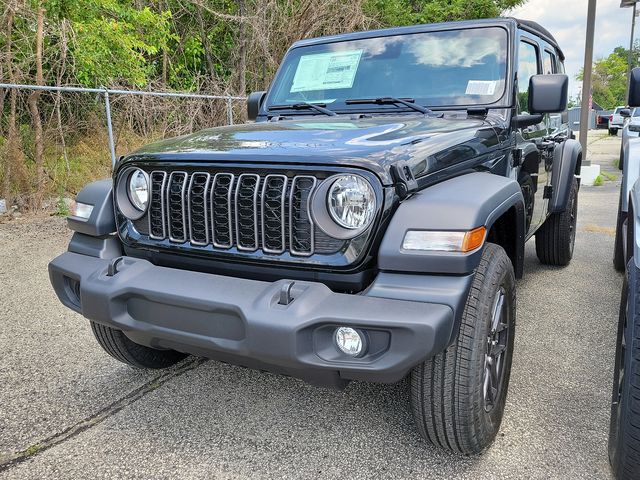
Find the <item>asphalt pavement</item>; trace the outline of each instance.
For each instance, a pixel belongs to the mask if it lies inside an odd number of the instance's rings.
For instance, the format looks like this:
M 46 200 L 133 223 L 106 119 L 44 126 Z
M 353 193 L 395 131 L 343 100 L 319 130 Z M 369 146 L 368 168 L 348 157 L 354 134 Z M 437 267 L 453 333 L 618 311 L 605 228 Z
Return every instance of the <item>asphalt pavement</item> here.
M 616 323 L 622 277 L 612 269 L 612 254 L 620 172 L 612 164 L 619 151 L 619 139 L 596 133 L 589 138 L 592 162 L 601 164 L 610 176 L 601 187 L 582 187 L 579 197 L 579 220 L 574 259 L 566 269 L 539 265 L 533 243 L 527 245 L 524 279 L 518 282 L 516 342 L 510 389 L 502 429 L 494 445 L 480 457 L 463 458 L 441 452 L 422 441 L 412 423 L 407 382 L 385 385 L 352 382 L 343 392 L 314 387 L 297 380 L 192 357 L 165 371 L 145 372 L 132 369 L 108 357 L 94 341 L 87 320 L 60 305 L 48 282 L 47 263 L 66 248 L 70 233 L 57 217 L 27 217 L 0 224 L 0 479 L 153 478 L 412 478 L 555 479 L 610 478 L 606 449 Z

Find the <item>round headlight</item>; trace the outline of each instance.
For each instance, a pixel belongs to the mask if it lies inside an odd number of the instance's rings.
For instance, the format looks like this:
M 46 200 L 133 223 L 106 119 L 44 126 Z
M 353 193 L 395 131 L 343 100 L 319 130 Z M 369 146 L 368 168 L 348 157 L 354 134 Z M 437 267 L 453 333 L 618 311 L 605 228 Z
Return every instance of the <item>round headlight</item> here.
M 135 208 L 141 211 L 145 211 L 147 207 L 149 198 L 149 184 L 147 175 L 143 170 L 136 169 L 129 176 L 127 193 L 130 201 Z
M 328 193 L 327 200 L 327 207 L 332 219 L 341 227 L 352 230 L 362 230 L 369 226 L 375 217 L 376 209 L 375 193 L 369 182 L 359 175 L 350 174 L 338 176 L 331 186 Z

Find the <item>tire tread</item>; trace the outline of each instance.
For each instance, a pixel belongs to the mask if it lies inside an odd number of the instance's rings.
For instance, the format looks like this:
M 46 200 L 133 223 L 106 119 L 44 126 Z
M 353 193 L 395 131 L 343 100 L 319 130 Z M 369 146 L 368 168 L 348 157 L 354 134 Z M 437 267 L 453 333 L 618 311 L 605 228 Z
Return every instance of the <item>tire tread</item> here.
M 176 363 L 186 357 L 186 354 L 171 350 L 158 350 L 137 344 L 130 340 L 122 331 L 91 321 L 91 328 L 96 339 L 100 346 L 110 355 L 115 359 L 134 367 L 143 369 L 147 368 L 154 369 L 166 368 Z

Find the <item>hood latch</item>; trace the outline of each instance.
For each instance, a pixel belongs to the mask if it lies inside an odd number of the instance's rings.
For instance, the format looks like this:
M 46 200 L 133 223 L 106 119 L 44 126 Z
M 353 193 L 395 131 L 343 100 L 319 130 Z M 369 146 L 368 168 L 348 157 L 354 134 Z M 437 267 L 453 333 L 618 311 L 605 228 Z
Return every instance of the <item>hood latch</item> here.
M 401 199 L 404 199 L 414 192 L 418 190 L 418 183 L 414 176 L 410 166 L 406 161 L 400 161 L 391 166 L 391 171 L 395 184 L 396 192 Z

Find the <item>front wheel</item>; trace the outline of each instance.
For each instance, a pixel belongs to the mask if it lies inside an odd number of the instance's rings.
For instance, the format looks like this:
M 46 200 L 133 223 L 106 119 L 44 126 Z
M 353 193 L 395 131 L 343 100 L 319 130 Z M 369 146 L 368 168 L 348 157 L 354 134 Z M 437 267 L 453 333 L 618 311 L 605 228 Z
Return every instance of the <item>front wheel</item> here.
M 566 208 L 563 212 L 551 214 L 536 233 L 535 238 L 536 253 L 541 263 L 548 265 L 564 266 L 568 265 L 573 255 L 577 222 L 578 190 L 577 180 L 574 178 L 570 188 L 571 188 Z
M 613 384 L 609 440 L 609 459 L 617 480 L 630 480 L 639 478 L 640 470 L 640 271 L 632 259 L 627 268 L 628 272 L 624 282 L 620 309 Z
M 510 375 L 515 328 L 515 278 L 512 264 L 502 247 L 488 242 L 485 247 L 466 302 L 456 342 L 443 352 L 415 367 L 411 373 L 411 404 L 414 418 L 420 434 L 432 444 L 456 453 L 468 455 L 480 453 L 492 443 L 499 429 L 503 416 Z
M 116 329 L 103 325 L 91 321 L 91 327 L 95 337 L 102 348 L 111 356 L 120 361 L 136 368 L 147 369 L 157 369 L 166 368 L 173 365 L 188 355 L 172 350 L 163 350 L 155 349 L 138 344 L 129 339 L 121 330 Z

